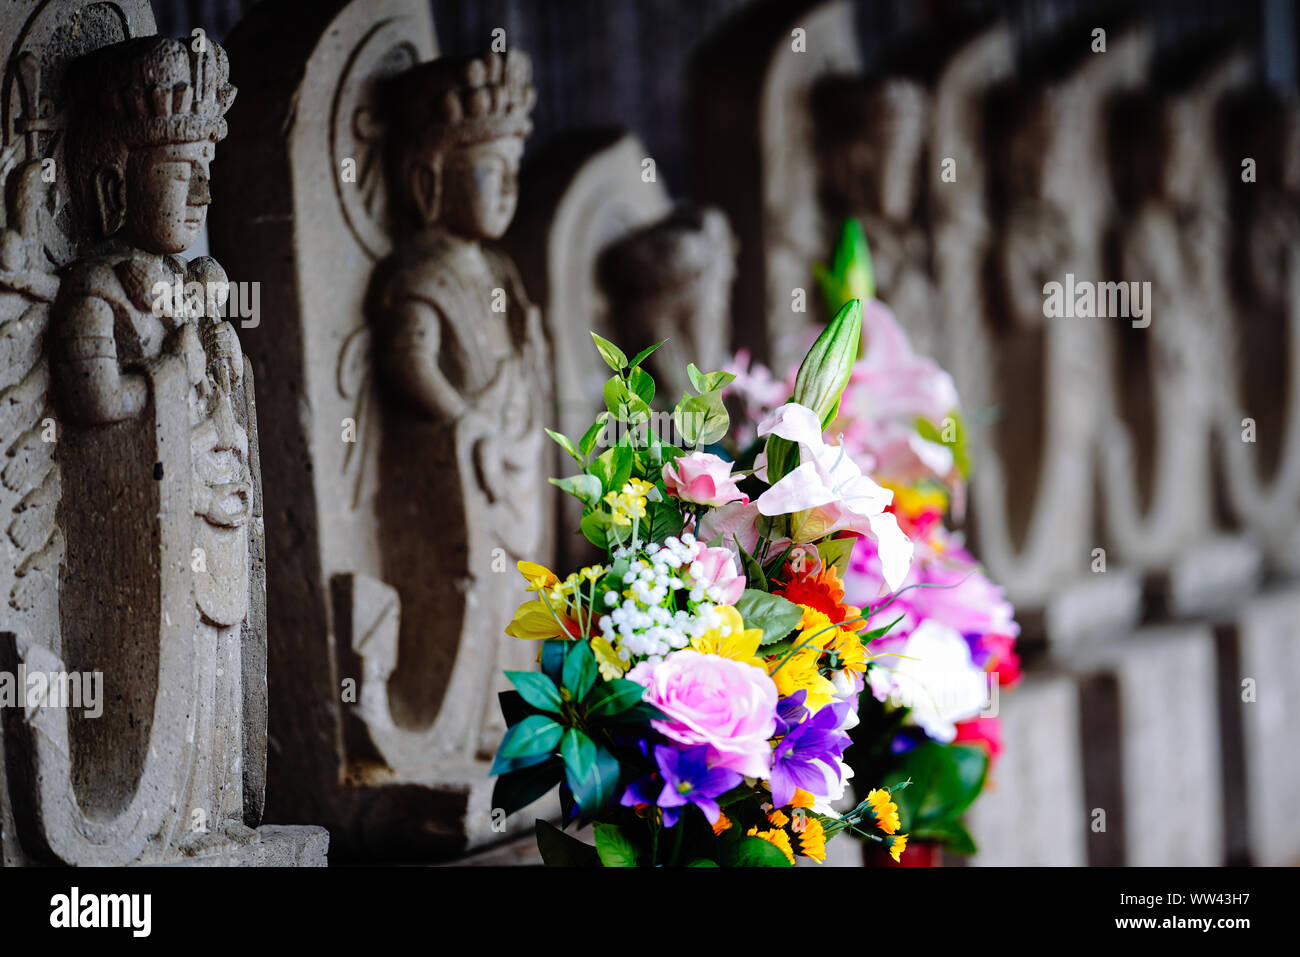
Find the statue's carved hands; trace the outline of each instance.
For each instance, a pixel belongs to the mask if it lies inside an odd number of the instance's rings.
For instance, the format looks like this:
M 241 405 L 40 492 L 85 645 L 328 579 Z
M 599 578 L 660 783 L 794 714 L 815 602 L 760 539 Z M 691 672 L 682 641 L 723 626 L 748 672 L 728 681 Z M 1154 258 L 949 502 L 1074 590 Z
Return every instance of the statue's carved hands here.
M 242 352 L 235 329 L 228 321 L 204 323 L 201 336 L 204 351 L 208 358 L 208 371 L 219 381 L 223 381 L 223 374 L 225 383 L 237 383 L 242 380 L 243 366 Z

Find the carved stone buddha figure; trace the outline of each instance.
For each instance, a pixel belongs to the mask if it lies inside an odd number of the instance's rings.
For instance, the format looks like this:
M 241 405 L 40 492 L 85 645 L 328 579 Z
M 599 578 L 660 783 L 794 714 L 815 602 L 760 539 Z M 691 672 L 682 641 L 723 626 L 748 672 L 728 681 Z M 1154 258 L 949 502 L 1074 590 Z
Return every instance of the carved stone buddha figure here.
M 105 47 L 75 64 L 67 149 L 73 208 L 86 240 L 84 252 L 65 272 L 53 310 L 51 355 L 56 396 L 70 435 L 62 445 L 65 507 L 105 516 L 102 526 L 73 519 L 63 591 L 65 633 L 74 614 L 86 642 L 138 641 L 151 630 L 159 636 L 156 696 L 177 699 L 174 708 L 153 708 L 156 734 L 182 733 L 174 800 L 167 844 L 212 841 L 208 836 L 245 817 L 241 778 L 243 707 L 241 640 L 254 588 L 260 591 L 250 538 L 257 478 L 250 468 L 251 386 L 234 328 L 219 315 L 226 298 L 226 274 L 213 258 L 180 259 L 201 234 L 209 201 L 209 165 L 227 128 L 223 116 L 234 98 L 225 53 L 212 42 L 144 37 Z M 146 563 L 152 573 L 115 566 L 113 541 L 130 537 L 158 540 Z M 119 492 L 153 485 L 164 500 L 156 506 Z M 157 575 L 144 590 L 132 576 Z M 109 683 L 129 665 L 115 662 Z M 145 767 L 160 748 L 150 742 Z M 186 645 L 179 656 L 170 641 Z M 93 556 L 100 571 L 88 571 Z
M 376 269 L 368 304 L 382 391 L 387 392 L 379 508 L 386 543 L 384 578 L 397 589 L 401 602 L 401 635 L 387 693 L 394 723 L 404 731 L 427 732 L 436 717 L 448 724 L 436 740 L 468 760 L 495 747 L 497 732 L 488 687 L 516 597 L 496 575 L 542 553 L 548 536 L 550 519 L 544 427 L 553 414 L 541 313 L 528 299 L 513 262 L 490 243 L 503 235 L 516 210 L 518 169 L 535 96 L 528 57 L 514 51 L 471 58 L 445 57 L 415 66 L 394 80 L 386 95 L 388 122 L 387 164 L 394 212 L 396 251 Z M 425 746 L 406 739 L 385 749 L 391 767 L 413 773 L 432 759 Z M 479 714 L 491 726 L 478 741 Z M 436 541 L 414 530 L 436 528 Z

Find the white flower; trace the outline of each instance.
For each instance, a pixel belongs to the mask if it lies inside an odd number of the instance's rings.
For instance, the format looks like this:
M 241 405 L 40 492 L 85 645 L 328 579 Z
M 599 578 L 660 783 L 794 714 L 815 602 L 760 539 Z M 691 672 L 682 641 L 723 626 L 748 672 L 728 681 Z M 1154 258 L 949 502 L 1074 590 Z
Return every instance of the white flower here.
M 955 723 L 977 716 L 989 702 L 988 675 L 972 661 L 968 643 L 956 630 L 932 619 L 926 619 L 911 634 L 897 656 L 878 659 L 877 664 L 888 660 L 891 664 L 871 669 L 872 692 L 886 691 L 895 705 L 911 708 L 911 718 L 930 738 L 945 743 L 953 741 L 956 735 Z

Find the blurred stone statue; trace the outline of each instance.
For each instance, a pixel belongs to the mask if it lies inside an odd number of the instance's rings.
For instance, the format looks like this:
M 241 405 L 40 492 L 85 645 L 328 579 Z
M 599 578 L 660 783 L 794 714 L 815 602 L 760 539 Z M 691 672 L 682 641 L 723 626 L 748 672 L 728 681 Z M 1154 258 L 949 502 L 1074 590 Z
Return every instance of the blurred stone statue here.
M 644 227 L 613 244 L 599 257 L 598 274 L 609 303 L 610 324 L 626 342 L 640 347 L 667 340 L 648 361 L 661 391 L 675 401 L 691 387 L 685 368 L 693 361 L 703 372 L 721 368 L 726 359 L 730 327 L 730 295 L 735 276 L 736 242 L 720 209 L 680 207 L 659 222 Z
M 539 309 L 529 301 L 513 262 L 494 246 L 515 215 L 519 163 L 535 97 L 527 55 L 514 51 L 469 58 L 443 58 L 414 66 L 395 79 L 387 92 L 389 188 L 393 206 L 395 252 L 377 267 L 369 306 L 376 368 L 386 399 L 379 510 L 388 543 L 385 576 L 401 597 L 401 626 L 396 667 L 388 683 L 391 718 L 400 729 L 424 732 L 439 718 L 438 733 L 389 736 L 381 747 L 391 767 L 408 773 L 430 768 L 435 751 L 468 762 L 492 754 L 502 733 L 493 696 L 486 693 L 503 666 L 526 663 L 518 642 L 503 635 L 518 600 L 509 583 L 517 560 L 548 560 L 551 519 L 545 427 L 553 416 L 547 347 Z M 409 533 L 420 512 L 438 516 L 439 535 L 432 540 Z
M 921 354 L 933 355 L 938 334 L 938 319 L 934 311 L 935 283 L 931 265 L 929 226 L 921 207 L 922 167 L 929 129 L 929 97 L 920 82 L 900 76 L 877 78 L 836 76 L 817 85 L 813 101 L 820 167 L 820 194 L 827 222 L 835 231 L 825 239 L 828 256 L 844 218 L 859 219 L 869 246 L 878 296 L 891 308 Z

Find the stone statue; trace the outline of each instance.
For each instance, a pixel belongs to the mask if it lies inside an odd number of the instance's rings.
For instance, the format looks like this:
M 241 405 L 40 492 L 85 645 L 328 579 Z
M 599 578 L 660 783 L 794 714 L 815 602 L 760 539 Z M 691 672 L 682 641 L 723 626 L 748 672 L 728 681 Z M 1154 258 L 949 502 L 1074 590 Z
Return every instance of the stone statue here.
M 252 9 L 226 42 L 242 92 L 231 114 L 227 158 L 213 170 L 218 191 L 248 199 L 214 209 L 211 247 L 232 273 L 259 280 L 265 325 L 239 330 L 259 383 L 268 528 L 270 683 L 277 704 L 270 714 L 267 817 L 326 823 L 335 860 L 431 860 L 509 838 L 533 821 L 517 814 L 503 828 L 492 816 L 490 761 L 503 731 L 495 692 L 508 688 L 503 669 L 533 667 L 532 650 L 503 633 L 512 616 L 516 558 L 552 562 L 551 445 L 541 427 L 554 424 L 547 351 L 538 311 L 531 305 L 510 261 L 494 244 L 514 216 L 519 161 L 534 99 L 526 57 L 516 55 L 439 61 L 429 5 L 421 0 L 269 0 Z M 286 123 L 286 116 L 317 117 L 319 121 Z
M 693 362 L 702 370 L 718 369 L 726 361 L 730 326 L 730 294 L 735 275 L 736 244 L 723 213 L 715 208 L 696 209 L 682 206 L 659 222 L 646 226 L 612 245 L 602 255 L 597 270 L 609 304 L 611 320 L 628 344 L 648 344 L 668 340 L 648 361 L 660 392 L 674 398 L 685 394 L 690 386 L 686 373 L 687 364 Z
M 823 324 L 811 267 L 828 256 L 827 236 L 833 237 L 840 223 L 827 223 L 818 196 L 818 160 L 814 141 L 813 90 L 819 81 L 830 75 L 861 71 L 852 4 L 844 0 L 766 0 L 743 7 L 697 48 L 692 60 L 692 88 L 695 195 L 700 203 L 720 207 L 739 241 L 738 271 L 745 281 L 735 286 L 731 346 L 747 348 L 753 356 L 779 370 L 795 366 L 805 352 L 810 330 Z
M 9 785 L 30 793 L 12 806 L 25 857 L 71 864 L 197 863 L 323 863 L 326 834 L 313 828 L 256 828 L 262 814 L 265 696 L 264 564 L 253 384 L 233 327 L 221 317 L 229 285 L 215 260 L 179 258 L 201 234 L 210 195 L 209 169 L 234 93 L 224 52 L 217 44 L 141 36 L 104 46 L 75 59 L 63 80 L 66 116 L 62 143 L 72 223 L 82 251 L 59 275 L 46 337 L 57 470 L 62 482 L 44 495 L 57 503 L 49 541 L 63 551 L 55 591 L 48 600 L 58 637 L 19 633 L 3 655 L 18 655 L 27 667 L 106 676 L 102 714 L 47 708 L 6 718 L 6 745 L 17 744 Z M 12 220 L 20 236 L 38 231 L 43 200 L 35 176 L 25 175 Z M 40 269 L 40 249 L 6 237 L 11 261 L 25 247 L 28 270 Z M 30 287 L 41 298 L 53 293 L 48 283 Z
M 1225 351 L 1236 374 L 1230 388 L 1227 413 L 1220 418 L 1226 491 L 1234 516 L 1254 533 L 1274 568 L 1290 576 L 1300 572 L 1300 535 L 1296 531 L 1300 510 L 1300 389 L 1294 384 L 1300 381 L 1300 102 L 1268 89 L 1248 87 L 1233 93 L 1220 104 L 1221 137 L 1220 156 L 1230 191 L 1230 249 L 1233 333 Z M 1255 165 L 1247 176 L 1247 158 Z
M 1115 222 L 1113 271 L 1117 278 L 1151 282 L 1150 325 L 1137 328 L 1118 320 L 1107 321 L 1125 376 L 1116 396 L 1116 420 L 1108 430 L 1101 458 L 1106 477 L 1108 535 L 1121 559 L 1140 568 L 1166 568 L 1188 558 L 1193 549 L 1206 546 L 1215 530 L 1211 453 L 1216 424 L 1222 420 L 1222 391 L 1204 386 L 1217 377 L 1230 339 L 1232 302 L 1228 287 L 1228 226 L 1225 183 L 1218 157 L 1214 123 L 1217 104 L 1231 87 L 1244 83 L 1250 63 L 1229 46 L 1213 57 L 1200 57 L 1190 76 L 1166 77 L 1168 68 L 1157 71 L 1163 79 L 1150 89 L 1120 97 L 1111 107 L 1112 168 L 1123 213 Z M 1215 562 L 1225 583 L 1235 577 L 1223 558 Z
M 829 257 L 844 218 L 859 219 L 869 246 L 878 297 L 890 306 L 920 354 L 933 355 L 939 339 L 938 320 L 934 307 L 935 285 L 931 267 L 929 225 L 921 208 L 922 174 L 929 130 L 929 95 L 920 82 L 909 77 L 890 75 L 879 78 L 831 76 L 816 86 L 813 97 L 813 111 L 816 122 L 821 201 L 833 233 L 826 237 L 824 260 Z

